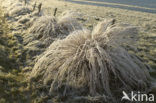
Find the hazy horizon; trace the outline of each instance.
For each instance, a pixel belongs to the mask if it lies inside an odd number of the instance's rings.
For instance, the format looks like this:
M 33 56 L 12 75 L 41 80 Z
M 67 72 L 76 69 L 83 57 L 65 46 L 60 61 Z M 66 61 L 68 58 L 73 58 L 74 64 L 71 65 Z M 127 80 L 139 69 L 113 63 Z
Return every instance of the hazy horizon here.
M 150 8 L 156 8 L 156 0 L 85 0 L 88 1 L 99 1 L 97 2 L 101 1 L 99 2 L 105 2 L 114 3 L 121 4 L 130 5 L 143 7 Z
M 136 0 L 138 1 L 134 0 L 65 0 L 67 1 L 80 4 L 91 5 L 100 6 L 109 7 L 118 8 L 130 10 L 143 12 L 152 13 L 156 13 L 156 0 Z

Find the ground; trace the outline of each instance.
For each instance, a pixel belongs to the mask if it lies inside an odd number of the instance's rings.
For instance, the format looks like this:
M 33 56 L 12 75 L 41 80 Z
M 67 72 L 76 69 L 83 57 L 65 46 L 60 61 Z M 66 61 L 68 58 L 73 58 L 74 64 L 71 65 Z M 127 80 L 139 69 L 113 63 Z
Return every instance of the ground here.
M 73 10 L 78 12 L 82 14 L 82 16 L 80 20 L 84 25 L 87 28 L 91 29 L 97 22 L 101 21 L 106 18 L 112 18 L 116 19 L 117 23 L 119 22 L 131 24 L 139 27 L 140 29 L 137 49 L 138 49 L 139 52 L 135 53 L 143 59 L 145 63 L 149 64 L 152 68 L 156 70 L 156 14 L 147 13 L 134 11 L 125 10 L 121 9 L 106 7 L 101 7 L 86 5 L 75 4 L 68 2 L 57 0 L 40 0 L 36 2 L 38 3 L 42 2 L 43 4 L 42 10 L 43 10 L 45 14 L 52 15 L 54 14 L 54 8 L 58 8 L 56 15 L 58 15 L 64 11 L 67 10 Z M 39 88 L 38 90 L 34 90 L 32 86 L 30 89 L 30 85 L 26 80 L 25 75 L 22 70 L 23 62 L 21 59 L 25 58 L 22 54 L 23 48 L 22 50 L 22 45 L 13 35 L 9 33 L 10 28 L 9 30 L 8 24 L 4 17 L 3 16 L 2 12 L 0 12 L 0 87 L 1 85 L 0 92 L 0 103 L 42 103 L 46 98 L 39 98 L 37 97 Z M 155 76 L 156 72 L 151 72 L 152 75 Z M 134 45 L 136 44 L 131 44 Z

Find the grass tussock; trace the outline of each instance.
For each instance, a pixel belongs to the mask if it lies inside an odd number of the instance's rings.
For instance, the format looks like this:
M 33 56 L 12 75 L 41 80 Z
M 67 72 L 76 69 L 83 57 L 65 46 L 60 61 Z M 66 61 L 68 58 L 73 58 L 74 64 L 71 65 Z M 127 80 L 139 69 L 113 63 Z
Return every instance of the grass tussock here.
M 78 29 L 80 29 L 83 27 L 75 20 L 77 19 L 72 18 L 72 15 L 68 13 L 67 15 L 64 15 L 59 18 L 58 18 L 51 16 L 43 16 L 38 19 L 35 21 L 30 29 L 30 34 L 32 34 L 33 39 L 38 40 L 46 41 L 49 45 L 54 39 L 58 38 L 63 37 L 67 35 L 71 32 Z
M 30 75 L 31 80 L 34 80 L 48 87 L 48 91 L 51 96 L 55 97 L 59 96 L 59 100 L 63 99 L 63 101 L 70 100 L 73 102 L 73 100 L 83 100 L 101 102 L 117 102 L 120 97 L 123 90 L 129 92 L 133 90 L 147 92 L 149 88 L 150 84 L 150 76 L 145 65 L 135 56 L 130 54 L 123 48 L 119 45 L 117 46 L 113 43 L 116 37 L 121 36 L 127 31 L 133 29 L 129 27 L 125 28 L 125 27 L 122 28 L 114 24 L 114 20 L 107 20 L 98 24 L 92 31 L 84 29 L 75 31 L 62 40 L 59 40 L 51 44 L 47 51 L 42 54 L 35 65 Z
M 44 39 L 52 35 L 55 37 L 56 37 L 55 33 L 54 29 L 55 31 L 56 25 L 56 19 L 53 17 L 48 16 L 44 16 L 40 18 L 36 21 L 36 24 L 35 22 L 30 30 L 30 33 L 37 34 L 36 37 L 36 38 L 40 39 L 43 38 Z

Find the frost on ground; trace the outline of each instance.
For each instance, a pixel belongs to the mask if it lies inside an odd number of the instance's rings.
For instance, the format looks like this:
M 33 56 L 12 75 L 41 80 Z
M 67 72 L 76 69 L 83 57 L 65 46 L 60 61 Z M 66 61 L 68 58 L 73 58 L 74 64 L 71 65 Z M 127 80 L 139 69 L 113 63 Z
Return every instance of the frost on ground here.
M 42 103 L 46 102 L 51 103 L 56 102 L 71 103 L 75 103 L 79 102 L 83 103 L 90 102 L 120 102 L 121 94 L 123 90 L 127 92 L 132 91 L 141 91 L 146 93 L 153 92 L 155 88 L 151 77 L 149 73 L 150 67 L 144 63 L 143 59 L 128 51 L 132 50 L 137 53 L 140 51 L 131 45 L 138 41 L 139 33 L 139 27 L 119 22 L 109 17 L 109 19 L 101 18 L 94 18 L 98 21 L 100 21 L 92 30 L 93 24 L 89 27 L 84 25 L 91 19 L 84 19 L 82 14 L 69 10 L 57 15 L 47 15 L 42 8 L 42 3 L 30 1 L 30 0 L 26 3 L 22 0 L 1 0 L 3 9 L 6 10 L 0 22 L 0 80 L 0 84 L 4 83 L 5 85 L 0 90 L 4 98 L 0 100 L 0 102 L 10 101 L 21 102 L 34 103 L 38 102 Z M 8 30 L 4 29 L 6 26 L 1 26 L 4 16 L 8 24 Z M 8 101 L 7 97 L 11 97 Z M 1 35 L 1 34 L 9 34 L 7 35 Z M 5 91 L 8 86 L 7 92 Z M 27 82 L 27 78 L 29 78 Z

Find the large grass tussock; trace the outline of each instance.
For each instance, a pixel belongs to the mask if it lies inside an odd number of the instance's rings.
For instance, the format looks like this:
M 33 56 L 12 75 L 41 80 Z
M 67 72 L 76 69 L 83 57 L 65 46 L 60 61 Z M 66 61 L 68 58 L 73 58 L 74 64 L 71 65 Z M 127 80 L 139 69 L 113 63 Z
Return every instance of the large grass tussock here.
M 105 21 L 97 25 L 93 31 L 85 30 L 79 30 L 72 33 L 63 40 L 59 40 L 53 43 L 45 53 L 39 58 L 32 71 L 31 75 L 31 80 L 36 80 L 42 84 L 50 86 L 49 91 L 50 95 L 55 96 L 68 97 L 72 97 L 65 100 L 69 100 L 84 99 L 90 100 L 89 98 L 91 97 L 93 101 L 100 101 L 113 102 L 118 100 L 123 90 L 129 92 L 133 90 L 147 92 L 149 88 L 150 84 L 150 76 L 147 70 L 147 68 L 136 56 L 129 54 L 126 50 L 119 46 L 114 46 L 114 42 L 112 45 L 112 39 L 115 39 L 115 36 L 122 34 L 126 31 L 131 30 L 130 28 L 124 29 L 123 27 L 122 29 L 115 26 L 112 20 L 108 21 Z M 112 32 L 114 29 L 121 32 Z

